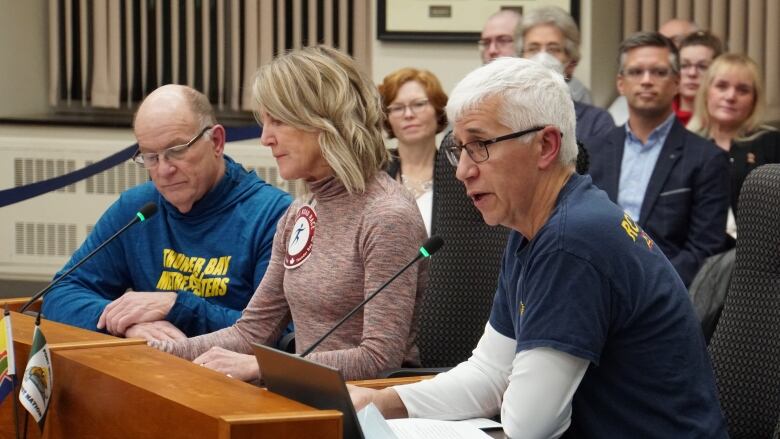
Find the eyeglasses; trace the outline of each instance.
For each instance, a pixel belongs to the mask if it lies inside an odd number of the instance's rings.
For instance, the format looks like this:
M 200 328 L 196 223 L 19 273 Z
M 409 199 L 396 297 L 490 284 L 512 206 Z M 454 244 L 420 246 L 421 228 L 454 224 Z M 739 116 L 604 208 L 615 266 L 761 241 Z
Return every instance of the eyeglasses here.
M 407 108 L 415 115 L 419 112 L 423 110 L 429 103 L 429 99 L 422 99 L 406 104 L 394 104 L 387 107 L 387 112 L 390 117 L 400 117 L 404 115 Z
M 642 68 L 635 67 L 626 69 L 621 72 L 622 75 L 628 77 L 633 80 L 637 80 L 643 78 L 645 74 L 649 74 L 653 79 L 665 79 L 669 77 L 672 73 L 671 69 L 663 67 Z
M 462 152 L 464 149 L 474 163 L 480 163 L 489 160 L 488 146 L 503 141 L 518 138 L 525 135 L 539 131 L 545 128 L 544 126 L 539 126 L 498 137 L 489 140 L 469 142 L 463 145 L 457 145 L 451 135 L 447 137 L 448 143 L 443 145 L 445 154 L 451 165 L 457 167 Z
M 680 67 L 681 71 L 685 71 L 690 69 L 694 69 L 698 72 L 700 73 L 704 72 L 709 68 L 709 64 L 705 63 L 683 63 Z
M 547 53 L 556 57 L 564 53 L 564 48 L 557 44 L 552 44 L 544 46 L 537 44 L 533 44 L 526 48 L 523 49 L 523 56 L 529 58 L 543 51 Z
M 498 48 L 502 48 L 514 43 L 514 37 L 507 35 L 503 35 L 493 38 L 485 38 L 478 40 L 478 46 L 481 51 L 489 47 L 493 44 Z
M 207 126 L 201 130 L 198 134 L 185 144 L 170 147 L 158 153 L 142 153 L 139 149 L 132 157 L 133 161 L 143 166 L 147 169 L 155 168 L 159 163 L 159 158 L 161 154 L 164 157 L 166 161 L 177 160 L 181 160 L 189 148 L 203 136 L 207 132 L 214 126 Z

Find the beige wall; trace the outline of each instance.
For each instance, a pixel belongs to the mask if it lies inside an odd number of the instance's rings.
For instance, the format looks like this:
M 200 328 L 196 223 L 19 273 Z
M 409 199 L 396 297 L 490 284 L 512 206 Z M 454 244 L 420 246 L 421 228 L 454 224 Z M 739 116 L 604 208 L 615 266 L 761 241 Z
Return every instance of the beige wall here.
M 582 34 L 582 59 L 574 75 L 591 88 L 596 105 L 608 105 L 616 95 L 615 84 L 616 65 L 615 56 L 620 39 L 621 0 L 581 0 L 580 9 L 581 13 L 580 22 Z M 379 83 L 385 75 L 399 68 L 409 66 L 431 70 L 440 80 L 445 90 L 449 93 L 459 80 L 482 63 L 475 43 L 427 43 L 383 42 L 376 38 L 378 30 L 374 29 L 374 43 L 372 49 L 373 64 L 372 71 L 374 81 Z M 376 0 L 372 0 L 372 17 L 376 18 Z M 594 2 L 598 4 L 598 11 L 594 11 Z
M 0 0 L 0 37 L 0 117 L 12 115 L 43 113 L 47 112 L 47 74 L 48 70 L 47 53 L 48 23 L 47 2 L 42 0 L 23 1 L 19 0 Z
M 0 0 L 0 7 L 9 13 L 0 15 L 0 65 L 0 116 L 42 113 L 47 111 L 48 69 L 48 27 L 47 2 L 40 0 L 27 1 L 13 0 Z M 614 84 L 615 70 L 615 55 L 620 38 L 621 0 L 581 0 L 582 59 L 575 75 L 592 89 L 596 105 L 607 105 L 616 95 Z M 408 43 L 379 41 L 376 37 L 376 0 L 372 0 L 372 25 L 374 37 L 372 49 L 372 74 L 375 82 L 380 82 L 385 75 L 401 67 L 412 66 L 430 70 L 438 76 L 447 92 L 467 73 L 481 64 L 476 44 L 470 43 Z M 598 3 L 598 11 L 594 14 L 594 3 Z
M 621 39 L 622 0 L 581 0 L 580 14 L 581 46 L 582 59 L 574 75 L 584 82 L 591 89 L 595 105 L 607 108 L 617 94 L 615 82 L 617 70 L 616 56 Z M 594 2 L 598 5 L 597 11 Z

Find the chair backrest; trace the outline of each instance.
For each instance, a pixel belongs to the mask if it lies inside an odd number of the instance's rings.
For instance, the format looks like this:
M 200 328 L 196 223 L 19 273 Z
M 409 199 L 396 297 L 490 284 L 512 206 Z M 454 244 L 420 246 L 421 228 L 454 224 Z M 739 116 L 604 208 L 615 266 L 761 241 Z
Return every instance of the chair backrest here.
M 780 164 L 761 166 L 749 174 L 740 192 L 735 268 L 723 311 L 709 346 L 722 406 L 728 423 L 731 438 L 770 438 L 775 430 L 780 414 Z
M 484 331 L 490 312 L 495 293 L 501 260 L 509 231 L 503 227 L 490 227 L 485 224 L 481 215 L 467 196 L 463 184 L 455 178 L 455 168 L 450 165 L 443 153 L 438 152 L 434 172 L 434 191 L 432 225 L 432 234 L 442 236 L 446 245 L 432 258 L 429 273 L 429 283 L 421 305 L 419 325 L 419 334 L 417 342 L 423 367 L 444 367 L 453 366 L 468 358 Z

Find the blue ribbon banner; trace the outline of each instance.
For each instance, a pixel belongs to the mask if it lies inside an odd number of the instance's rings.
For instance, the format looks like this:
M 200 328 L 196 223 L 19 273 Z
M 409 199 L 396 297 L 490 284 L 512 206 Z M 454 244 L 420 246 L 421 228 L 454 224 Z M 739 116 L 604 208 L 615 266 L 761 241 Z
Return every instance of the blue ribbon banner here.
M 137 149 L 137 143 L 88 166 L 67 174 L 19 187 L 0 191 L 0 208 L 16 203 L 65 187 L 114 167 L 131 158 Z M 261 130 L 258 125 L 244 127 L 226 128 L 226 141 L 231 142 L 261 137 Z

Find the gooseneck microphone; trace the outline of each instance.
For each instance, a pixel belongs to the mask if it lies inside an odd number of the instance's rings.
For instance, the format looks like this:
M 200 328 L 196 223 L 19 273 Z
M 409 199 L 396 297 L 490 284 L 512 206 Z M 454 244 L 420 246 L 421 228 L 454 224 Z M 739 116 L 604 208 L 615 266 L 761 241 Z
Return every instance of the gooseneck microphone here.
M 31 298 L 19 311 L 24 312 L 36 301 L 42 297 L 64 278 L 102 249 L 130 227 L 138 222 L 142 222 L 153 216 L 157 211 L 157 205 L 153 202 L 149 202 L 139 209 L 134 218 L 127 224 L 93 250 L 59 277 L 55 279 L 43 289 L 31 297 Z
M 367 297 L 347 314 L 327 332 L 314 342 L 311 346 L 301 353 L 300 357 L 303 358 L 309 354 L 323 341 L 353 315 L 384 289 L 411 266 L 420 259 L 430 257 L 443 246 L 444 242 L 442 238 L 438 236 L 432 236 L 424 242 L 415 258 L 408 263 L 393 276 Z

